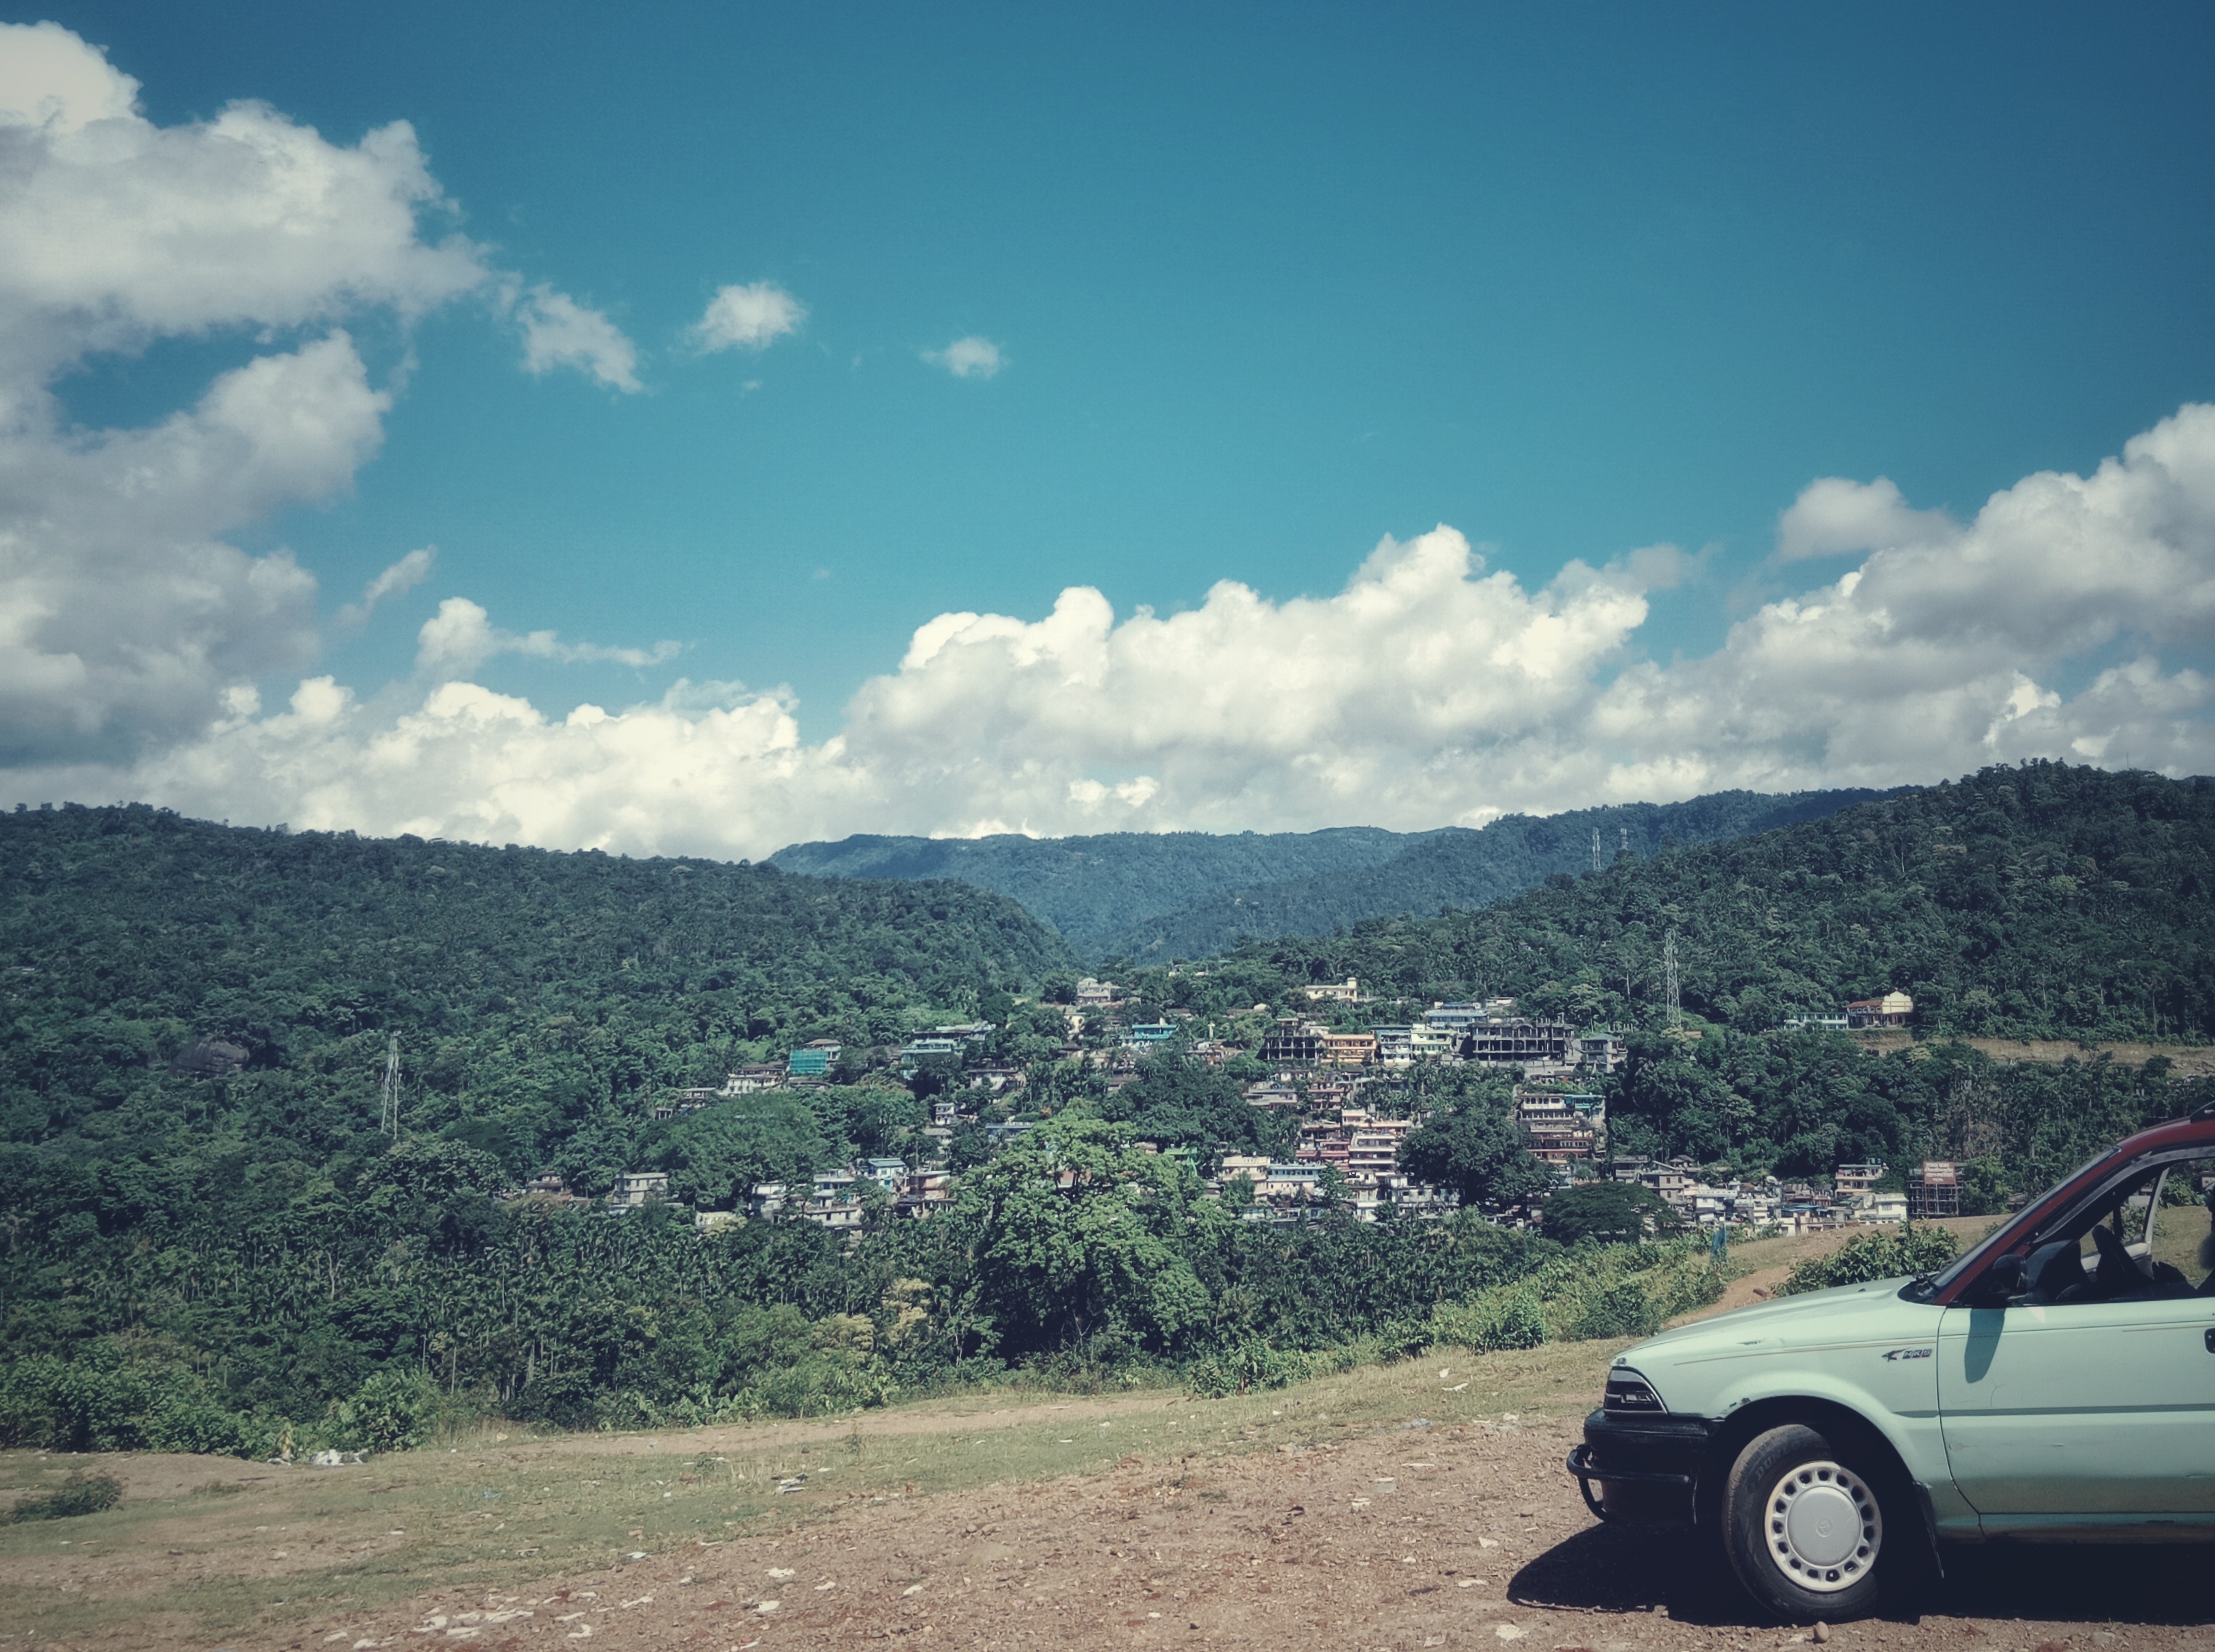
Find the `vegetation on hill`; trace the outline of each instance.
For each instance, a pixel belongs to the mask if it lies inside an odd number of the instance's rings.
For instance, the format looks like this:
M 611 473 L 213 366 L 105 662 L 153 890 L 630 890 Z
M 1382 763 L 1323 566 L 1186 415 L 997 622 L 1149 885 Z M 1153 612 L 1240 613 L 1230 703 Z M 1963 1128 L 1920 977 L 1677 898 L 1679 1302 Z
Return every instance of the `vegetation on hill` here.
M 1089 958 L 1101 957 L 1132 923 L 1175 913 L 1225 890 L 1272 884 L 1291 878 L 1343 875 L 1387 862 L 1422 837 L 1371 828 L 1347 828 L 1299 834 L 1120 833 L 1051 839 L 1000 835 L 970 840 L 865 835 L 789 846 L 770 858 L 783 870 L 813 876 L 920 880 L 954 879 L 1008 895 L 1065 936 Z
M 1654 1213 L 1608 1195 L 1569 1201 L 1562 1229 L 1591 1243 L 1651 1232 L 1660 1243 L 1582 1251 L 1482 1220 L 1255 1224 L 1198 1183 L 1225 1152 L 1281 1153 L 1292 1121 L 1243 1100 L 1251 1063 L 1211 1070 L 1182 1052 L 1203 1034 L 1250 1044 L 1278 1013 L 1311 1012 L 1349 1025 L 1414 1018 L 1431 1000 L 1512 993 L 1529 1009 L 1626 1030 L 1629 1058 L 1605 1083 L 1617 1148 L 1819 1178 L 1845 1159 L 1957 1158 L 1973 1211 L 2037 1189 L 2094 1147 L 2206 1098 L 2155 1062 L 2001 1067 L 1950 1035 L 2206 1037 L 2215 1018 L 2206 902 L 2215 875 L 2210 786 L 2039 765 L 1873 802 L 1756 836 L 1634 854 L 1471 913 L 1365 922 L 1332 939 L 1250 942 L 1200 967 L 1117 969 L 1126 1020 L 1175 1020 L 1176 1037 L 1126 1085 L 1058 1055 L 1077 958 L 1009 898 L 957 884 L 816 879 L 759 868 L 229 829 L 137 808 L 14 813 L 0 830 L 0 1441 L 252 1452 L 406 1446 L 461 1412 L 599 1427 L 850 1410 L 899 1393 L 1030 1373 L 1072 1382 L 1174 1366 L 1212 1392 L 1277 1380 L 1313 1362 L 1451 1342 L 1506 1348 L 1554 1336 L 1629 1334 L 1700 1298 L 1713 1280 Z M 853 1233 L 779 1218 L 703 1235 L 676 1202 L 612 1218 L 595 1205 L 512 1193 L 546 1168 L 595 1196 L 622 1171 L 664 1171 L 675 1201 L 734 1211 L 757 1181 L 796 1182 L 859 1153 L 921 1154 L 925 1100 L 960 1081 L 960 1056 L 925 1063 L 905 1085 L 862 1053 L 942 1020 L 991 1022 L 973 1055 L 1030 1069 L 1020 1092 L 957 1092 L 985 1117 L 951 1141 L 953 1202 L 922 1221 L 896 1217 L 874 1196 Z M 1495 1072 L 1422 1067 L 1364 1093 L 1360 1104 L 1432 1116 L 1407 1141 L 1407 1166 L 1479 1202 L 1514 1199 L 1538 1179 L 1506 1120 L 1507 1081 Z M 1879 1060 L 1837 1033 L 1774 1031 L 1777 1015 L 1906 988 L 1928 1043 Z M 727 1096 L 663 1118 L 671 1093 L 819 1036 L 850 1046 L 828 1085 Z M 400 1139 L 378 1134 L 378 1072 L 396 1032 L 406 1075 Z M 1670 1027 L 1660 957 L 1676 933 L 1684 1025 Z M 1372 1002 L 1310 1005 L 1303 988 L 1352 976 Z M 997 1150 L 980 1125 L 1000 1119 L 1033 1127 Z M 1111 1019 L 1090 1013 L 1079 1041 L 1114 1044 Z
M 771 858 L 785 870 L 820 876 L 960 880 L 1011 896 L 1094 959 L 1120 955 L 1147 961 L 1206 958 L 1249 938 L 1324 935 L 1366 918 L 1478 907 L 1533 886 L 1549 875 L 1589 869 L 1595 829 L 1609 860 L 1623 850 L 1650 856 L 1671 843 L 1698 843 L 1820 817 L 1879 793 L 1838 790 L 1777 797 L 1733 791 L 1675 804 L 1611 806 L 1546 817 L 1509 817 L 1477 831 L 1456 828 L 1409 835 L 1358 827 L 1300 834 L 1114 834 L 1048 840 L 1003 835 L 969 841 L 873 836 L 790 846 Z
M 1670 847 L 1739 837 L 1827 816 L 1881 794 L 1868 791 L 1824 791 L 1782 797 L 1741 792 L 1714 793 L 1674 805 L 1637 804 L 1570 811 L 1548 817 L 1507 816 L 1479 830 L 1445 830 L 1412 837 L 1389 861 L 1341 872 L 1311 874 L 1228 890 L 1157 917 L 1138 917 L 1091 945 L 1097 953 L 1147 960 L 1200 959 L 1224 951 L 1247 939 L 1328 935 L 1371 918 L 1482 908 L 1538 885 L 1549 877 L 1590 871 L 1596 831 L 1604 866 L 1626 854 L 1651 857 Z
M 1525 1010 L 1590 1024 L 1656 1026 L 1666 1011 L 1664 946 L 1675 933 L 1683 1009 L 1706 1023 L 1753 1032 L 1794 1012 L 1837 1013 L 1844 1001 L 1902 989 L 1913 996 L 1919 1034 L 2022 1037 L 2206 1039 L 2215 1028 L 2215 783 L 2040 762 L 1868 802 L 1827 817 L 1750 836 L 1620 859 L 1598 874 L 1551 877 L 1544 886 L 1481 910 L 1416 921 L 1366 922 L 1330 939 L 1248 944 L 1231 957 L 1295 982 L 1360 977 L 1366 990 L 1424 1000 L 1512 994 Z

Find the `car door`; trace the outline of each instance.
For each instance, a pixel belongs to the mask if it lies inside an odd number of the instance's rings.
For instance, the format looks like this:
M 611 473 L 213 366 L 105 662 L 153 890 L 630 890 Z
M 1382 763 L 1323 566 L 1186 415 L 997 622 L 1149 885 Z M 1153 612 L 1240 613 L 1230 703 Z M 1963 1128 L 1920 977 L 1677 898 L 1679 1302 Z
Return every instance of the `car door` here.
M 2080 1241 L 2089 1288 L 2058 1300 L 1949 1308 L 1941 1324 L 1938 1377 L 1942 1430 L 1954 1479 L 1989 1530 L 2082 1522 L 2097 1525 L 2215 1515 L 2215 1296 L 2192 1294 L 2206 1281 L 2209 1209 L 2198 1196 L 2207 1161 L 2183 1161 L 2127 1174 L 2055 1237 Z M 2101 1219 L 2142 1278 L 2119 1294 L 2104 1294 L 2096 1284 L 2099 1248 L 2090 1230 Z

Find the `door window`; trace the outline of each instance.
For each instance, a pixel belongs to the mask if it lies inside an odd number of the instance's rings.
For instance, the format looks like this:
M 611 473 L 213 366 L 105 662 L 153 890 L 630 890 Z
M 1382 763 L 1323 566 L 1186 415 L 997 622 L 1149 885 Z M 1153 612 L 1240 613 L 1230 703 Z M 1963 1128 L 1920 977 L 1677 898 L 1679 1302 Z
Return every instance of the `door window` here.
M 2149 1256 L 2157 1271 L 2174 1268 L 2197 1293 L 2205 1289 L 2215 1257 L 2215 1242 L 2210 1242 L 2215 1229 L 2215 1158 L 2169 1166 L 2162 1186 L 2149 1205 L 2151 1233 Z
M 2211 1243 L 2211 1188 L 2215 1188 L 2215 1156 L 2152 1165 L 2105 1190 L 2033 1252 L 2020 1301 L 2050 1306 L 2183 1297 L 2194 1294 L 2208 1280 L 2215 1248 Z

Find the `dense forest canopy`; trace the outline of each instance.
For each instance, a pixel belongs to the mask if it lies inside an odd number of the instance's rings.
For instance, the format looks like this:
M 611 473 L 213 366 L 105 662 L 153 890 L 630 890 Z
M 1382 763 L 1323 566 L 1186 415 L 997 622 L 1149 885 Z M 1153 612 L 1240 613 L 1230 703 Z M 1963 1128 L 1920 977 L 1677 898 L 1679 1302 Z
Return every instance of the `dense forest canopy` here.
M 1614 805 L 1544 817 L 1508 817 L 1478 830 L 1454 828 L 1408 835 L 1356 827 L 1301 834 L 1119 834 L 1035 840 L 1011 835 L 964 841 L 875 836 L 789 846 L 771 858 L 785 869 L 819 876 L 961 880 L 1011 896 L 1093 959 L 1120 954 L 1150 962 L 1206 958 L 1248 938 L 1326 935 L 1365 919 L 1478 907 L 1536 885 L 1549 875 L 1589 869 L 1595 830 L 1609 859 L 1625 847 L 1646 856 L 1671 843 L 1700 843 L 1817 817 L 1881 794 L 1866 791 L 1825 791 L 1782 797 L 1731 791 L 1676 804 Z
M 459 1135 L 520 1175 L 552 1164 L 603 1177 L 632 1157 L 653 1102 L 672 1086 L 717 1084 L 731 1068 L 824 1036 L 861 1045 L 897 1041 L 916 1027 L 997 1010 L 1024 982 L 1072 962 L 1065 943 L 1005 897 L 960 885 L 806 879 L 762 866 L 227 829 L 135 806 L 0 814 L 0 1140 L 61 1144 L 89 1162 L 143 1150 L 153 1119 L 193 1117 L 189 1142 L 152 1155 L 165 1167 L 214 1152 L 222 1134 L 206 1088 L 168 1070 L 181 1049 L 213 1040 L 243 1052 L 246 1072 L 224 1088 L 241 1129 L 282 1135 L 312 1175 L 369 1143 L 388 1034 L 402 1037 L 409 1127 Z

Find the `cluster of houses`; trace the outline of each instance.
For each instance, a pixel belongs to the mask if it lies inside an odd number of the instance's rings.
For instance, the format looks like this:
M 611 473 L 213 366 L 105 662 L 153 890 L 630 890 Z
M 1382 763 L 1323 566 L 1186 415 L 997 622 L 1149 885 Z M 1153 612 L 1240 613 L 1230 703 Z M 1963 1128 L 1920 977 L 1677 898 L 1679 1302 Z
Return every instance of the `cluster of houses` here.
M 1693 1163 L 1608 1156 L 1603 1086 L 1626 1053 L 1619 1034 L 1518 1012 L 1513 998 L 1435 1003 L 1415 1020 L 1350 1029 L 1298 1013 L 1277 1017 L 1251 1050 L 1196 1036 L 1185 1011 L 1156 1022 L 1120 1023 L 1115 984 L 1088 976 L 1077 984 L 1065 1056 L 1086 1056 L 1107 1070 L 1110 1088 L 1132 1081 L 1144 1055 L 1179 1042 L 1187 1056 L 1218 1067 L 1233 1055 L 1254 1055 L 1272 1075 L 1244 1088 L 1249 1106 L 1292 1111 L 1303 1120 L 1290 1158 L 1224 1157 L 1207 1186 L 1250 1221 L 1292 1224 L 1335 1205 L 1367 1221 L 1386 1215 L 1433 1221 L 1458 1208 L 1457 1191 L 1415 1181 L 1399 1170 L 1400 1146 L 1421 1117 L 1387 1117 L 1363 1092 L 1397 1085 L 1396 1071 L 1423 1063 L 1468 1063 L 1518 1070 L 1512 1114 L 1532 1153 L 1552 1166 L 1564 1186 L 1607 1164 L 1616 1178 L 1652 1187 L 1689 1225 L 1748 1224 L 1802 1228 L 1955 1213 L 1959 1188 L 1953 1166 L 1930 1162 L 1909 1174 L 1907 1192 L 1877 1192 L 1884 1166 L 1843 1166 L 1831 1190 L 1795 1183 L 1711 1180 Z M 809 1184 L 757 1184 L 743 1212 L 699 1212 L 703 1230 L 755 1217 L 801 1216 L 835 1229 L 859 1228 L 872 1208 L 920 1218 L 952 1200 L 951 1172 L 875 1157 L 815 1174 Z M 960 1091 L 1002 1097 L 1024 1086 L 1022 1071 L 984 1060 L 997 1029 L 983 1021 L 942 1025 L 869 1057 L 911 1081 L 929 1066 Z M 827 1037 L 790 1050 L 785 1062 L 739 1068 L 719 1087 L 675 1091 L 654 1110 L 663 1118 L 757 1091 L 830 1083 L 844 1051 Z M 1844 1016 L 1793 1016 L 1783 1025 L 1853 1030 L 1906 1026 L 1915 1006 L 1906 993 L 1848 1003 Z M 616 1215 L 668 1196 L 666 1176 L 640 1172 L 624 1176 L 604 1202 Z M 952 1094 L 939 1094 L 923 1135 L 942 1149 L 958 1125 L 976 1120 Z M 1358 978 L 1305 988 L 1311 1006 L 1339 1010 L 1365 1003 Z M 1103 1016 L 1120 1032 L 1114 1048 L 1083 1049 L 1076 1041 L 1089 1019 Z M 995 1147 L 1034 1127 L 1020 1119 L 985 1126 Z M 533 1197 L 569 1199 L 553 1177 L 519 1191 Z
M 1611 1167 L 1615 1179 L 1653 1188 L 1689 1227 L 1745 1226 L 1805 1232 L 1852 1224 L 1892 1225 L 1960 1215 L 1958 1166 L 1948 1161 L 1926 1160 L 1905 1172 L 1905 1190 L 1880 1190 L 1889 1167 L 1881 1161 L 1840 1165 L 1827 1192 L 1806 1182 L 1765 1179 L 1709 1181 L 1700 1167 L 1685 1157 L 1663 1162 L 1634 1155 L 1616 1158 Z

